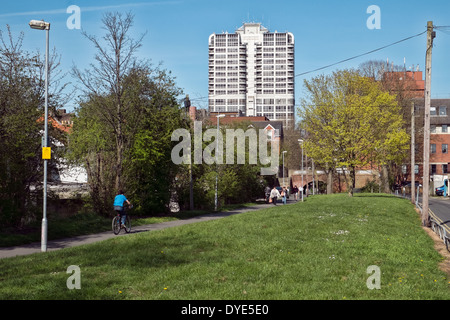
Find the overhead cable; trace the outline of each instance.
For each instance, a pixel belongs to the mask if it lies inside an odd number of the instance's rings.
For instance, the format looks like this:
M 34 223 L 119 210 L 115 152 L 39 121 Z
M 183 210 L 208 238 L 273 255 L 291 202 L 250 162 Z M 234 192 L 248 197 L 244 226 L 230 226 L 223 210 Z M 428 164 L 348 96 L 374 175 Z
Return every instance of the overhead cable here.
M 297 75 L 294 76 L 296 77 L 304 75 L 318 71 L 340 64 L 360 57 L 376 52 L 389 47 L 397 44 L 411 39 L 419 36 L 427 32 L 428 31 L 425 31 L 420 33 L 403 39 L 390 44 L 384 46 L 364 53 L 342 60 L 335 63 L 324 66 L 313 70 L 297 74 Z

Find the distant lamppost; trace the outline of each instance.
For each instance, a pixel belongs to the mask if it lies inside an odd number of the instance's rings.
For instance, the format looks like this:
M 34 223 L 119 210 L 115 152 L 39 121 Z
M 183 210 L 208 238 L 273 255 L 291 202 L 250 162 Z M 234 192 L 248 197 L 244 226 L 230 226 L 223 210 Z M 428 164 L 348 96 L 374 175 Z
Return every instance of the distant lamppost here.
M 315 179 L 315 172 L 314 159 L 311 158 L 312 166 L 312 179 L 313 185 L 312 183 L 313 191 L 313 196 L 315 193 L 316 184 Z
M 43 150 L 42 148 L 43 153 L 42 156 L 44 160 L 44 175 L 43 198 L 43 215 L 41 237 L 41 251 L 46 253 L 47 249 L 47 183 L 47 163 L 51 153 L 48 153 L 48 88 L 48 84 L 49 72 L 48 67 L 49 63 L 48 59 L 49 51 L 49 37 L 50 23 L 42 20 L 31 20 L 28 25 L 33 29 L 42 30 L 46 30 L 46 44 L 45 67 L 45 108 L 44 129 Z
M 283 151 L 282 154 L 283 159 L 282 157 L 283 165 L 283 187 L 287 186 L 286 185 L 285 180 L 285 173 L 284 160 L 284 156 L 286 152 L 287 154 L 287 151 Z
M 301 181 L 302 185 L 301 186 L 301 190 L 302 202 L 304 201 L 303 196 L 303 185 L 304 187 L 303 176 L 304 172 L 303 171 L 303 143 L 304 141 L 302 139 L 298 139 L 298 141 L 301 145 L 301 152 L 302 150 L 301 159 L 301 178 L 302 176 Z
M 219 161 L 218 154 L 218 143 L 220 131 L 219 130 L 219 120 L 220 118 L 226 116 L 223 114 L 221 115 L 217 115 L 217 127 L 216 146 L 216 166 L 217 170 L 216 175 L 215 196 L 215 211 L 219 210 L 218 209 L 218 159 Z

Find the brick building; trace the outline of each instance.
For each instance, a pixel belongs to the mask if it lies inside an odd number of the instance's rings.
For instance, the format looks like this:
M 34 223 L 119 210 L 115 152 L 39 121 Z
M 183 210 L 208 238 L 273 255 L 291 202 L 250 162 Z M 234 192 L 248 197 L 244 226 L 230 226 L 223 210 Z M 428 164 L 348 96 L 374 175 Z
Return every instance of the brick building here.
M 424 98 L 424 94 L 425 82 L 423 79 L 423 75 L 422 71 L 407 71 L 385 72 L 383 75 L 382 82 L 391 89 L 394 93 L 402 91 L 403 93 L 407 93 L 408 97 L 419 98 Z
M 450 140 L 450 99 L 431 99 L 430 118 L 430 185 L 432 191 L 443 184 L 444 179 L 448 179 L 450 170 L 450 156 L 449 152 Z M 416 161 L 415 168 L 416 181 L 422 184 L 423 168 L 423 161 Z M 422 117 L 424 110 L 424 100 L 420 99 L 414 101 L 416 117 Z M 410 180 L 411 168 L 411 164 L 405 164 L 403 170 L 406 180 Z M 423 148 L 416 147 L 416 157 L 422 159 Z M 419 130 L 424 124 L 416 122 Z
M 450 156 L 449 152 L 450 140 L 450 99 L 431 99 L 430 116 L 430 156 L 429 160 L 430 166 L 430 191 L 433 195 L 436 187 L 442 186 L 444 180 L 449 178 L 450 174 Z M 415 179 L 416 183 L 423 184 L 423 136 L 418 142 L 416 139 L 415 150 Z M 414 101 L 416 132 L 423 129 L 424 99 L 415 99 Z M 402 169 L 403 181 L 411 181 L 411 163 L 405 163 Z

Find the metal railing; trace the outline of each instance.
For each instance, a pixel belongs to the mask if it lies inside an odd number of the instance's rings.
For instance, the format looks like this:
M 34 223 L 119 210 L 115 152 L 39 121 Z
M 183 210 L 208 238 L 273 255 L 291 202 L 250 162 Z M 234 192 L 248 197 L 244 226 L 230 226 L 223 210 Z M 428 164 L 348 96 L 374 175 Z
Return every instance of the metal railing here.
M 430 209 L 429 208 L 429 213 L 431 228 L 439 237 L 444 243 L 446 247 L 446 248 L 450 253 L 450 229 L 434 212 Z M 415 204 L 416 207 L 420 212 L 422 215 L 422 209 L 423 211 L 422 204 L 418 201 L 419 197 L 417 194 Z M 403 194 L 400 195 L 397 191 L 394 195 L 399 196 L 406 198 L 409 198 Z
M 447 250 L 450 251 L 449 249 L 450 241 L 450 231 L 448 226 L 438 217 L 430 210 L 429 210 L 431 226 L 431 228 L 439 237 L 444 243 L 445 245 Z

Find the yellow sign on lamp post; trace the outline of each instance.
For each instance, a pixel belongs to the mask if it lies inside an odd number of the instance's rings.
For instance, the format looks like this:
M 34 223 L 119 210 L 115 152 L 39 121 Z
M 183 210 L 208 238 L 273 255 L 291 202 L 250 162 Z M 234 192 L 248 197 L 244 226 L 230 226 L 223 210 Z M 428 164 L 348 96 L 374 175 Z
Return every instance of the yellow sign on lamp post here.
M 51 158 L 51 147 L 43 147 L 42 150 L 42 159 L 45 159 L 50 160 Z

